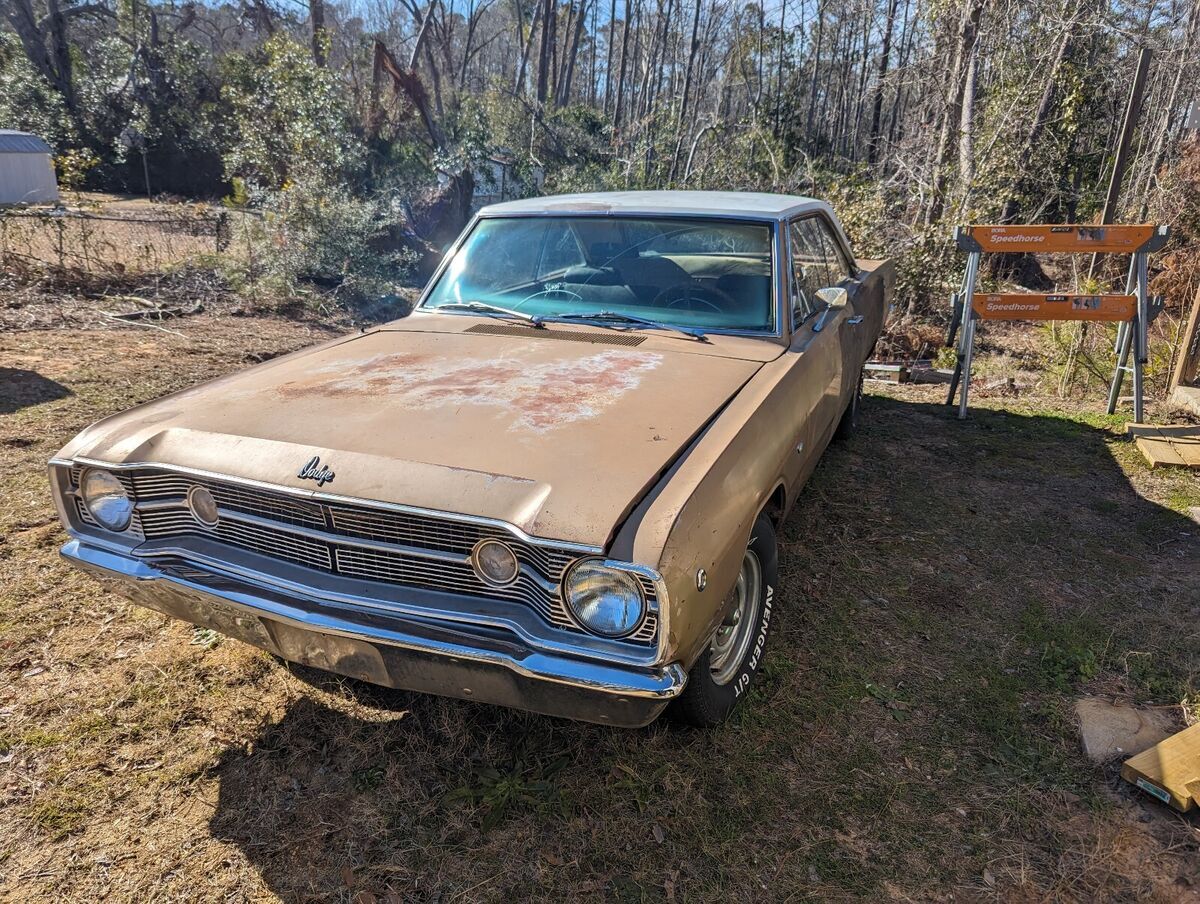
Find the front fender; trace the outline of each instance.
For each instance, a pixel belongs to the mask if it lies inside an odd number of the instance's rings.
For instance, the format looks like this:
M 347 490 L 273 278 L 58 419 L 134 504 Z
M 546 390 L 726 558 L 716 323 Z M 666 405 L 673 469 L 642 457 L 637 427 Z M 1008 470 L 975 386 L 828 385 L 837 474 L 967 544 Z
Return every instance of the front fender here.
M 723 614 L 723 604 L 735 581 L 754 521 L 770 500 L 796 454 L 788 426 L 794 419 L 795 399 L 785 392 L 781 381 L 795 361 L 787 354 L 765 366 L 704 430 L 620 529 L 612 547 L 613 557 L 639 562 L 655 562 L 669 590 L 668 636 L 663 649 L 664 661 L 679 661 L 689 667 L 702 650 Z M 703 568 L 708 579 L 703 590 L 698 589 L 697 572 Z M 811 449 L 814 464 L 819 452 Z

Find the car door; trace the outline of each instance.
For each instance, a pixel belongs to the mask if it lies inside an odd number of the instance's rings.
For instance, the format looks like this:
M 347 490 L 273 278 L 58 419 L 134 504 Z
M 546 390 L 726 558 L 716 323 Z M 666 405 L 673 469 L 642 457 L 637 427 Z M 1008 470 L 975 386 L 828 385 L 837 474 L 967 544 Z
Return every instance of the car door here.
M 856 390 L 861 368 L 870 353 L 869 337 L 877 335 L 876 313 L 881 313 L 882 305 L 864 297 L 863 285 L 858 279 L 858 268 L 840 240 L 832 224 L 824 216 L 813 216 L 808 221 L 812 230 L 819 235 L 824 251 L 826 275 L 830 288 L 846 291 L 846 308 L 836 320 L 836 331 L 842 354 L 842 394 L 846 402 Z
M 792 242 L 792 276 L 804 298 L 799 301 L 804 318 L 798 323 L 793 321 L 794 339 L 808 342 L 811 350 L 822 363 L 821 375 L 815 377 L 821 388 L 821 400 L 816 412 L 818 445 L 822 450 L 833 432 L 850 396 L 847 388 L 858 373 L 847 373 L 848 357 L 847 340 L 855 325 L 850 296 L 853 286 L 848 286 L 848 272 L 831 253 L 826 223 L 822 216 L 812 215 L 793 220 L 790 227 Z
M 790 496 L 808 476 L 832 433 L 840 412 L 839 401 L 842 379 L 842 353 L 837 341 L 838 325 L 836 319 L 818 323 L 827 310 L 819 294 L 832 279 L 825 258 L 826 252 L 822 239 L 805 218 L 791 221 L 787 226 L 790 310 L 792 321 L 792 336 L 788 354 L 792 364 L 786 383 L 794 422 L 788 426 L 793 433 L 795 453 L 784 470 Z

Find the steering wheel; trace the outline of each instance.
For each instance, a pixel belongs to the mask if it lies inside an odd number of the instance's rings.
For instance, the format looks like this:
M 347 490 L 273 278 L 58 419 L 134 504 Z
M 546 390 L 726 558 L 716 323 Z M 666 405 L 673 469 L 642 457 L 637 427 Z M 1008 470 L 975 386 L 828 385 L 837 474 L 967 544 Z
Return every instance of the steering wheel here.
M 725 313 L 737 307 L 736 301 L 724 291 L 710 286 L 699 286 L 689 283 L 681 283 L 663 290 L 651 304 L 656 307 L 683 308 L 687 310 L 708 309 L 719 314 Z
M 532 294 L 524 298 L 517 307 L 523 306 L 530 301 L 542 297 L 548 297 L 552 296 L 558 298 L 564 297 L 572 301 L 583 301 L 582 296 L 573 291 L 558 287 L 560 288 L 548 288 Z

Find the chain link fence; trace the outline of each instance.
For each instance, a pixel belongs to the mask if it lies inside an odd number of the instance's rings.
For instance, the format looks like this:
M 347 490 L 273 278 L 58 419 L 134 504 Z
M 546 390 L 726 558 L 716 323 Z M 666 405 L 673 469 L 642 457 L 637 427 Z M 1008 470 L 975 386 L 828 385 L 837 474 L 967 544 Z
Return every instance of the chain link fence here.
M 207 207 L 174 205 L 169 210 L 160 205 L 136 211 L 93 211 L 69 208 L 0 210 L 0 259 L 20 261 L 31 265 L 103 275 L 157 273 L 179 265 L 225 252 L 241 214 Z

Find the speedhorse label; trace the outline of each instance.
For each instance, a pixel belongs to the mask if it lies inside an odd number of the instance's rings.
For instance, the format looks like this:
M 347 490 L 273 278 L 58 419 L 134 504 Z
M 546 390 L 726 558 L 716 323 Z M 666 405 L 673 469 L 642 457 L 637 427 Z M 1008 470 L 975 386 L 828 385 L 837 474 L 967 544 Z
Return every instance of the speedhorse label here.
M 972 306 L 977 317 L 983 320 L 1011 320 L 1058 321 L 1079 320 L 1119 322 L 1133 320 L 1136 308 L 1136 297 L 1132 295 L 1100 294 L 1083 295 L 1075 294 L 997 294 L 975 293 Z
M 988 252 L 1026 252 L 1049 253 L 1090 252 L 1132 253 L 1142 249 L 1155 237 L 1157 227 L 1151 224 L 1113 225 L 1066 224 L 1062 225 L 971 225 L 964 228 L 966 235 L 979 247 L 970 249 Z

